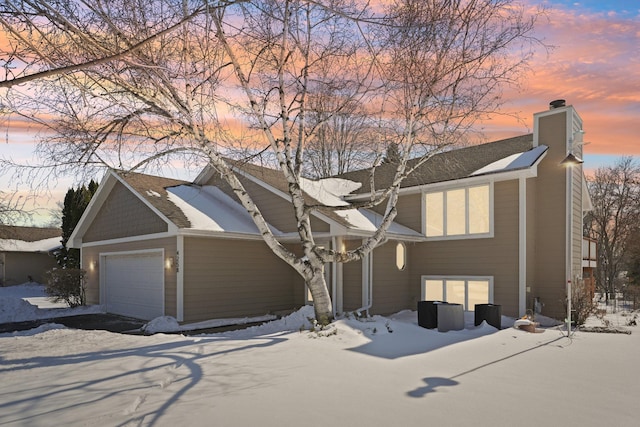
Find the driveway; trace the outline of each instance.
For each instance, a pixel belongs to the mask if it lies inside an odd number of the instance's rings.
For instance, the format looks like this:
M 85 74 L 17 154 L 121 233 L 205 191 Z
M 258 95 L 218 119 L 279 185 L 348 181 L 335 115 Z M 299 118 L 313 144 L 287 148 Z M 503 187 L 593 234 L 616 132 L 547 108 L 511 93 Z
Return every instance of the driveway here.
M 140 328 L 147 322 L 142 320 L 110 314 L 99 313 L 62 317 L 58 317 L 50 319 L 41 319 L 30 321 L 0 324 L 0 333 L 19 331 L 32 329 L 47 323 L 54 323 L 61 324 L 70 328 L 88 330 L 104 330 L 112 332 L 122 333 L 141 334 Z

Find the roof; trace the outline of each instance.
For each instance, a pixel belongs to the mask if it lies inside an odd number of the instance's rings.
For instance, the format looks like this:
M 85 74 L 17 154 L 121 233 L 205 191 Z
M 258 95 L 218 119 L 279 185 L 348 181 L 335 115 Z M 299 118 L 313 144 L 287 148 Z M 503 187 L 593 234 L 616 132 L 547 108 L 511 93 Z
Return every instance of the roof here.
M 300 183 L 307 205 L 313 205 L 334 207 L 343 206 L 349 206 L 348 202 L 344 201 L 343 197 L 360 187 L 360 183 L 338 177 L 315 180 L 302 178 Z M 366 209 L 341 209 L 335 210 L 323 209 L 316 211 L 316 215 L 322 219 L 331 222 L 346 229 L 348 234 L 368 234 L 374 232 L 382 221 L 382 216 Z M 283 194 L 288 196 L 288 184 L 281 171 L 258 165 L 240 161 L 228 160 L 229 163 L 245 174 L 253 177 Z M 409 228 L 393 222 L 388 229 L 388 234 L 406 237 L 423 238 L 421 234 Z
M 137 173 L 129 173 L 113 172 L 162 215 L 179 228 L 197 231 L 257 235 L 261 235 L 251 217 L 238 201 L 214 186 L 194 184 L 184 181 Z M 353 182 L 335 178 L 322 180 L 310 180 L 304 179 L 302 184 L 307 202 L 330 206 L 349 205 L 340 198 L 353 190 Z M 355 233 L 372 233 L 382 221 L 382 216 L 363 209 L 347 209 L 339 211 L 323 210 L 319 215 L 325 219 L 333 222 Z M 244 173 L 286 194 L 288 189 L 286 183 L 280 171 L 252 164 L 229 161 L 233 164 L 239 165 Z M 418 238 L 422 237 L 418 232 L 397 224 L 392 224 L 389 229 L 390 234 Z M 277 236 L 285 234 L 270 224 L 271 231 Z
M 176 186 L 191 184 L 187 181 L 130 172 L 115 172 L 118 176 L 130 186 L 149 203 L 179 228 L 190 228 L 190 221 L 181 209 L 178 208 L 169 198 L 169 193 L 166 189 Z
M 236 198 L 213 186 L 204 185 L 215 172 L 214 166 L 209 166 L 192 182 L 137 173 L 111 172 L 133 191 L 148 205 L 178 229 L 220 233 L 234 233 L 246 235 L 260 235 L 250 216 Z M 489 143 L 438 153 L 417 168 L 402 184 L 403 188 L 530 168 L 544 155 L 547 146 L 533 147 L 533 135 L 529 134 Z M 382 221 L 382 216 L 370 210 L 349 208 L 348 196 L 367 194 L 370 190 L 370 169 L 343 174 L 339 176 L 317 180 L 303 178 L 300 182 L 307 205 L 329 206 L 329 210 L 319 208 L 314 214 L 320 219 L 343 228 L 346 235 L 365 235 L 374 232 Z M 277 195 L 289 201 L 288 184 L 280 170 L 242 161 L 227 159 L 228 164 L 248 178 Z M 386 188 L 393 178 L 396 167 L 392 164 L 384 164 L 375 169 L 375 184 L 377 188 Z M 388 231 L 389 235 L 410 238 L 422 238 L 421 233 L 393 222 Z M 284 234 L 274 227 L 270 226 L 275 236 Z M 414 159 L 409 162 L 410 167 L 418 161 Z M 344 207 L 333 211 L 330 207 Z
M 62 229 L 58 228 L 27 227 L 0 225 L 0 250 L 15 252 L 47 252 L 59 248 L 61 244 Z
M 483 168 L 517 154 L 521 154 L 533 149 L 533 133 L 488 143 L 465 147 L 436 154 L 421 165 L 401 183 L 401 187 L 405 188 L 466 178 L 471 176 L 478 175 Z M 374 184 L 376 189 L 386 188 L 391 184 L 396 168 L 394 164 L 382 164 L 375 169 Z M 361 187 L 352 194 L 366 194 L 371 192 L 370 182 L 371 168 L 358 171 L 350 172 L 341 175 L 339 177 L 362 183 Z M 408 162 L 409 168 L 416 164 L 419 160 L 415 159 Z M 491 172 L 495 173 L 504 171 L 496 167 Z M 538 152 L 538 156 L 542 154 Z
M 62 232 L 61 228 L 49 227 L 46 228 L 40 227 L 14 226 L 0 225 L 0 239 L 4 239 L 19 240 L 27 242 L 33 242 L 55 237 L 61 238 Z
M 478 176 L 531 168 L 547 150 L 546 146 L 533 147 L 533 134 L 527 134 L 489 143 L 471 146 L 436 154 L 419 167 L 403 181 L 401 187 L 405 188 Z M 371 168 L 343 174 L 335 177 L 316 180 L 302 178 L 301 185 L 307 204 L 315 204 L 327 206 L 349 206 L 348 197 L 370 193 L 370 180 Z M 348 229 L 364 232 L 373 232 L 383 217 L 364 209 L 326 210 L 318 211 L 318 215 Z M 278 170 L 242 161 L 227 159 L 229 164 L 246 175 L 253 177 L 259 182 L 288 197 L 288 184 L 282 173 Z M 389 186 L 397 168 L 392 164 L 383 164 L 375 169 L 375 187 L 381 189 Z M 388 231 L 393 234 L 418 237 L 420 233 L 397 224 L 393 224 Z M 215 170 L 211 165 L 208 172 L 204 171 L 196 181 L 206 181 Z M 409 160 L 409 167 L 420 160 Z
M 162 215 L 180 229 L 186 229 L 202 231 L 259 235 L 259 231 L 246 210 L 237 202 L 220 190 L 212 186 L 200 186 L 186 181 L 136 173 L 120 173 L 116 174 L 139 195 Z M 271 225 L 271 229 L 275 235 L 283 234 Z
M 169 199 L 188 219 L 190 226 L 185 228 L 232 233 L 251 234 L 258 234 L 259 230 L 253 221 L 250 215 L 240 204 L 216 187 L 212 186 L 182 185 L 168 188 Z M 272 232 L 276 235 L 283 234 L 271 225 Z

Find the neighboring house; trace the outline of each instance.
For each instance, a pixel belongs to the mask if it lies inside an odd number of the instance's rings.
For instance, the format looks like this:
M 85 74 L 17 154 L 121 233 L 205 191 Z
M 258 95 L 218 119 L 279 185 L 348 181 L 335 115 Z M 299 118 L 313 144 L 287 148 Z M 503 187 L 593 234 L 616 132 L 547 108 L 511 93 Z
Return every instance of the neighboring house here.
M 39 283 L 43 283 L 45 272 L 57 266 L 53 252 L 61 247 L 61 228 L 47 228 L 8 226 L 1 225 L 0 230 L 0 286 L 8 286 L 21 284 L 32 281 Z
M 522 316 L 538 301 L 544 315 L 563 319 L 567 282 L 582 275 L 582 230 L 583 206 L 590 206 L 581 165 L 569 169 L 559 164 L 570 152 L 581 157 L 582 145 L 572 143 L 582 131 L 582 121 L 572 106 L 554 103 L 552 109 L 534 115 L 534 133 L 446 152 L 432 158 L 402 184 L 397 216 L 387 235 L 388 240 L 360 262 L 326 265 L 326 277 L 336 313 L 361 310 L 382 314 L 416 308 L 417 301 L 426 299 L 459 302 L 472 311 L 476 302 L 501 304 L 503 315 Z M 302 279 L 267 247 L 249 216 L 213 168 L 206 168 L 193 183 L 139 174 L 110 171 L 104 179 L 70 239 L 70 246 L 82 249 L 82 267 L 88 270 L 88 302 L 106 304 L 107 311 L 145 319 L 167 314 L 185 322 L 216 318 L 248 316 L 291 310 L 310 301 Z M 280 172 L 250 164 L 232 163 L 278 239 L 295 250 L 297 235 L 291 204 Z M 374 231 L 381 212 L 352 210 L 314 214 L 311 222 L 318 243 L 337 248 L 353 248 Z M 308 198 L 335 205 L 369 197 L 369 177 L 365 170 L 319 181 L 305 180 L 301 183 Z M 383 188 L 393 165 L 382 165 L 376 172 L 376 188 Z

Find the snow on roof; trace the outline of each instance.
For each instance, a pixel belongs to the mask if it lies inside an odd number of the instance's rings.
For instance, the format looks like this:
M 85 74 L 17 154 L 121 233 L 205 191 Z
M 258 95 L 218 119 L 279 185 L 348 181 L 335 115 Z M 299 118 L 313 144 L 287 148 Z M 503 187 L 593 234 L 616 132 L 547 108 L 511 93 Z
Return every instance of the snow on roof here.
M 540 157 L 543 154 L 547 151 L 548 147 L 544 145 L 540 145 L 530 150 L 510 155 L 504 158 L 491 163 L 476 171 L 470 174 L 470 176 L 482 175 L 485 174 L 511 171 L 521 169 L 530 168 Z
M 21 252 L 48 252 L 57 249 L 61 247 L 61 237 L 50 238 L 31 242 L 21 240 L 11 239 L 4 239 L 0 241 L 0 251 Z
M 345 206 L 349 204 L 341 198 L 342 197 L 360 188 L 362 184 L 354 181 L 338 178 L 329 178 L 318 180 L 313 180 L 301 178 L 301 188 L 313 198 L 327 206 Z
M 191 229 L 252 234 L 257 234 L 258 230 L 247 211 L 235 201 L 215 186 L 207 186 L 181 185 L 167 188 L 169 200 L 181 209 L 191 224 Z M 275 235 L 281 233 L 272 227 Z
M 318 180 L 312 180 L 301 178 L 301 186 L 304 191 L 312 197 L 327 206 L 347 206 L 350 204 L 341 198 L 360 188 L 362 184 L 358 182 L 340 178 L 329 178 Z M 383 217 L 375 212 L 365 209 L 348 209 L 346 210 L 336 210 L 334 213 L 342 218 L 355 229 L 362 231 L 375 232 L 381 223 Z M 396 223 L 392 223 L 388 230 L 389 233 L 405 235 L 419 236 L 421 237 L 420 233 L 400 225 Z
M 181 185 L 167 188 L 168 199 L 182 211 L 189 221 L 192 229 L 223 232 L 231 232 L 247 234 L 257 234 L 258 230 L 247 211 L 233 199 L 216 187 L 211 186 Z M 357 189 L 362 184 L 347 180 L 336 178 L 329 178 L 316 181 L 302 178 L 301 185 L 304 191 L 319 202 L 327 206 L 349 206 L 348 202 L 344 201 L 341 197 Z M 335 214 L 341 217 L 356 230 L 368 232 L 374 232 L 382 221 L 382 216 L 366 209 L 335 210 Z M 399 224 L 393 223 L 388 230 L 389 233 L 414 236 L 420 236 L 420 234 Z M 272 227 L 274 234 L 283 234 L 278 230 Z

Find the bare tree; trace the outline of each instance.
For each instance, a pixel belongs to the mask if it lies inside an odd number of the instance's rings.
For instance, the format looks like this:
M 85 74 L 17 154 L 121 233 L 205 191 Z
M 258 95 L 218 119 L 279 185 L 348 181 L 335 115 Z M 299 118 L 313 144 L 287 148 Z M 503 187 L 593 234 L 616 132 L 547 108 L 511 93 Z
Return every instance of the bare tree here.
M 307 144 L 306 157 L 307 162 L 306 171 L 309 176 L 320 178 L 324 178 L 367 167 L 373 163 L 377 152 L 375 143 L 378 138 L 374 128 L 356 101 L 351 99 L 346 103 L 342 100 L 329 94 L 320 94 L 309 100 L 308 127 L 307 131 L 310 136 Z
M 382 241 L 395 216 L 400 183 L 435 152 L 457 141 L 474 122 L 499 108 L 501 85 L 513 83 L 532 53 L 537 40 L 530 37 L 537 15 L 528 16 L 514 0 L 397 0 L 371 8 L 368 2 L 355 0 L 236 0 L 218 1 L 196 0 L 26 0 L 19 2 L 0 0 L 0 23 L 8 42 L 0 47 L 6 78 L 0 85 L 2 104 L 16 114 L 37 120 L 53 132 L 39 144 L 44 159 L 58 170 L 109 166 L 129 171 L 160 164 L 180 154 L 215 166 L 252 217 L 269 248 L 303 277 L 313 296 L 317 321 L 324 325 L 332 319 L 331 301 L 324 278 L 323 267 L 326 262 L 346 262 L 362 258 Z M 361 127 L 353 117 L 362 117 L 372 135 L 370 168 L 380 165 L 385 141 L 396 143 L 401 154 L 390 184 L 377 189 L 371 179 L 371 198 L 349 206 L 326 206 L 304 196 L 303 175 L 313 158 L 313 143 L 330 138 L 361 141 L 364 135 L 344 128 L 330 137 L 323 135 L 349 123 Z M 288 186 L 303 255 L 297 255 L 279 243 L 227 159 L 237 137 L 233 127 L 239 124 L 256 152 L 268 152 L 277 164 Z M 313 212 L 375 206 L 385 202 L 384 216 L 379 228 L 356 249 L 345 251 L 317 246 L 309 221 Z M 331 94 L 331 103 L 319 108 L 320 94 Z
M 598 267 L 596 271 L 596 280 L 598 288 L 606 294 L 607 302 L 615 290 L 620 274 L 626 267 L 626 263 L 630 248 L 637 239 L 637 228 L 640 217 L 640 165 L 630 157 L 621 157 L 614 166 L 598 168 L 588 183 L 594 209 L 586 215 L 585 221 L 590 237 L 596 239 L 598 250 Z
M 24 207 L 26 199 L 20 196 L 15 193 L 11 193 L 0 191 L 0 225 L 13 225 L 19 220 L 28 218 L 29 214 Z

